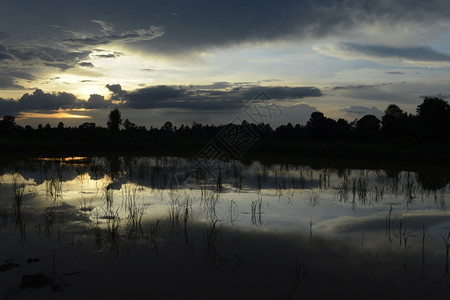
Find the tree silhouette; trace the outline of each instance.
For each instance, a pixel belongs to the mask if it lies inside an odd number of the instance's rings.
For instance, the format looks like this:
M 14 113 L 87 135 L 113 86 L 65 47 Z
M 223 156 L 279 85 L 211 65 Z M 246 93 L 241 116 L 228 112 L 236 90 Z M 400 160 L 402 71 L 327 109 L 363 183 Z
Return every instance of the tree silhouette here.
M 351 127 L 349 123 L 349 122 L 344 119 L 340 118 L 336 123 L 335 125 L 334 134 L 339 138 L 348 138 L 350 135 Z
M 124 121 L 123 125 L 126 131 L 127 130 L 132 130 L 137 129 L 136 123 L 135 125 L 132 121 L 131 123 L 128 118 Z
M 10 134 L 11 131 L 16 128 L 15 117 L 11 116 L 4 116 L 2 121 L 0 121 L 0 132 L 4 133 L 5 134 Z
M 288 125 L 282 125 L 277 128 L 276 129 L 275 134 L 279 137 L 285 139 L 295 139 L 296 137 L 296 131 L 294 127 L 291 123 L 286 124 Z
M 450 142 L 450 105 L 444 100 L 434 97 L 426 97 L 417 108 L 417 114 L 408 114 L 395 104 L 388 105 L 381 120 L 372 115 L 367 115 L 350 123 L 344 119 L 334 120 L 317 111 L 312 113 L 306 125 L 288 123 L 273 129 L 269 124 L 255 124 L 244 121 L 239 125 L 233 125 L 239 134 L 254 133 L 258 134 L 258 141 L 252 146 L 257 148 L 256 152 L 279 153 L 292 153 L 303 149 L 303 144 L 311 140 L 318 141 L 329 141 L 333 143 L 319 143 L 311 149 L 316 153 L 321 154 L 320 147 L 337 146 L 337 154 L 352 157 L 353 142 L 365 143 L 371 138 L 382 139 L 403 146 L 403 142 L 424 144 L 431 149 L 437 144 L 436 156 L 425 157 L 428 152 L 417 152 L 413 146 L 410 152 L 405 151 L 405 157 L 417 159 L 449 161 L 446 148 L 442 147 L 441 140 L 446 137 L 446 143 Z M 0 143 L 15 145 L 31 145 L 22 151 L 44 150 L 56 145 L 62 150 L 84 149 L 88 145 L 100 151 L 140 151 L 148 148 L 152 144 L 158 145 L 154 149 L 169 149 L 183 153 L 200 150 L 201 146 L 215 139 L 227 129 L 231 124 L 215 125 L 205 125 L 195 122 L 190 126 L 185 125 L 175 126 L 170 122 L 165 122 L 162 126 L 152 127 L 148 130 L 143 126 L 139 126 L 126 119 L 123 123 L 123 128 L 121 132 L 122 118 L 120 110 L 115 108 L 108 115 L 107 128 L 86 122 L 76 127 L 65 127 L 61 121 L 56 128 L 51 128 L 50 124 L 39 124 L 37 131 L 28 125 L 24 128 L 16 124 L 13 116 L 5 116 L 0 122 Z M 389 159 L 403 155 L 400 146 L 395 149 Z M 345 141 L 345 154 L 340 154 L 340 144 L 335 141 Z M 360 150 L 359 144 L 353 152 L 357 155 Z M 367 148 L 374 145 L 367 143 Z
M 335 127 L 336 121 L 333 120 L 324 116 L 324 114 L 320 112 L 313 112 L 311 115 L 309 120 L 306 125 L 307 129 L 313 136 L 318 137 L 323 137 L 321 138 L 329 137 L 332 131 L 333 127 Z
M 165 123 L 161 129 L 164 130 L 169 131 L 173 131 L 173 126 L 171 122 L 169 121 L 165 122 Z
M 448 137 L 450 128 L 450 105 L 445 101 L 439 98 L 435 97 L 425 97 L 422 104 L 418 105 L 417 110 L 417 116 L 419 120 L 420 125 L 422 129 L 422 133 L 426 136 L 437 137 Z
M 372 115 L 366 115 L 359 119 L 356 123 L 356 129 L 360 137 L 373 137 L 377 136 L 380 130 L 380 126 L 381 122 L 376 116 Z
M 109 113 L 107 125 L 109 130 L 113 132 L 117 132 L 119 131 L 119 127 L 122 123 L 121 114 L 120 112 L 117 108 L 113 110 Z
M 96 124 L 92 122 L 86 122 L 82 124 L 78 127 L 78 128 L 83 131 L 91 131 L 95 130 Z
M 407 113 L 403 111 L 400 107 L 395 104 L 390 104 L 386 109 L 381 121 L 383 134 L 387 137 L 395 137 L 404 136 L 406 133 L 408 125 L 409 125 Z
M 15 121 L 15 117 L 11 116 L 5 116 L 3 119 L 2 125 L 6 128 L 5 129 L 9 130 L 14 128 L 16 124 Z
M 400 107 L 395 104 L 389 104 L 385 111 L 385 115 L 382 118 L 382 122 L 387 122 L 391 120 L 400 119 L 406 116 L 407 115 Z

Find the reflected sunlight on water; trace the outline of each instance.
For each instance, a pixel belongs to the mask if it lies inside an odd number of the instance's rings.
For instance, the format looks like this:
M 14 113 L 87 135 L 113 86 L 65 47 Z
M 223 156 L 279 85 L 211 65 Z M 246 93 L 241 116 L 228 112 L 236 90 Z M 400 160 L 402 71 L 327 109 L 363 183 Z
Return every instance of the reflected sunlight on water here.
M 289 298 L 294 295 L 313 294 L 320 283 L 337 274 L 341 278 L 332 285 L 344 296 L 344 286 L 355 290 L 355 295 L 367 287 L 385 284 L 391 277 L 402 276 L 398 286 L 422 283 L 409 291 L 426 296 L 448 295 L 448 260 L 445 256 L 449 243 L 450 222 L 448 206 L 450 195 L 448 182 L 439 177 L 434 180 L 440 184 L 430 185 L 430 175 L 406 170 L 314 168 L 308 165 L 252 163 L 247 166 L 236 162 L 218 162 L 215 169 L 204 170 L 188 159 L 165 157 L 72 157 L 68 158 L 23 160 L 2 166 L 0 181 L 0 231 L 3 247 L 2 255 L 6 261 L 26 260 L 24 255 L 48 257 L 57 252 L 65 262 L 60 264 L 69 266 L 66 255 L 73 255 L 73 259 L 86 269 L 96 265 L 93 256 L 120 257 L 140 261 L 152 260 L 151 267 L 159 270 L 174 263 L 163 259 L 156 267 L 151 257 L 163 257 L 168 254 L 180 264 L 196 269 L 201 277 L 206 275 L 192 265 L 201 262 L 216 270 L 239 267 L 253 260 L 251 272 L 262 272 L 261 265 L 267 268 L 267 289 L 280 284 L 272 270 L 292 275 L 280 285 L 285 287 L 271 292 L 272 298 Z M 1 287 L 7 293 L 18 296 L 28 294 L 19 289 L 20 280 L 10 276 Z M 360 282 L 360 270 L 371 269 L 366 279 L 376 282 Z M 225 285 L 232 275 L 227 270 L 221 275 Z M 376 276 L 389 269 L 393 273 L 383 279 Z M 82 292 L 74 287 L 67 296 Z M 82 251 L 82 257 L 72 252 Z M 10 272 L 20 273 L 20 267 Z M 249 280 L 249 286 L 259 283 Z

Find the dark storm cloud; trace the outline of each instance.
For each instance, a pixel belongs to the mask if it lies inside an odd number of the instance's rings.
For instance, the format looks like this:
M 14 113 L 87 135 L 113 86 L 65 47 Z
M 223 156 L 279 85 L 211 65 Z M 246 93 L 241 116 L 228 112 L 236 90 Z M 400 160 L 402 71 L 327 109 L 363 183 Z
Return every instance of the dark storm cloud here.
M 83 108 L 90 109 L 107 108 L 112 105 L 111 101 L 105 100 L 103 96 L 95 94 L 91 95 L 87 102 L 79 99 L 74 95 L 70 93 L 61 92 L 59 93 L 47 93 L 37 88 L 32 94 L 26 93 L 17 101 L 11 99 L 7 100 L 0 98 L 0 112 L 3 114 L 17 115 L 21 112 L 28 111 L 39 111 L 43 112 L 48 111 L 52 111 L 60 109 L 76 109 Z
M 202 85 L 191 85 L 190 88 L 195 89 L 203 89 L 207 90 L 212 89 L 225 89 L 233 86 L 233 84 L 232 83 L 223 81 L 224 82 L 216 82 L 212 84 Z
M 0 12 L 1 41 L 8 39 L 8 49 L 0 52 L 0 64 L 3 69 L 20 68 L 24 64 L 42 65 L 66 70 L 77 66 L 88 59 L 89 54 L 103 58 L 113 58 L 120 55 L 116 53 L 95 53 L 96 46 L 114 43 L 131 43 L 134 50 L 167 55 L 178 55 L 208 48 L 217 48 L 246 43 L 255 43 L 268 41 L 318 39 L 328 36 L 352 37 L 352 30 L 379 24 L 401 28 L 420 28 L 424 33 L 437 31 L 448 19 L 450 8 L 447 0 L 435 0 L 365 1 L 349 0 L 337 1 L 333 0 L 313 1 L 282 0 L 278 1 L 260 0 L 237 1 L 231 0 L 224 2 L 201 0 L 186 1 L 182 0 L 167 1 L 163 0 L 142 1 L 135 5 L 118 1 L 90 1 L 86 0 L 72 1 L 36 0 L 32 4 L 14 0 L 3 0 Z M 349 43 L 340 45 L 349 51 L 377 57 L 393 57 L 434 62 L 450 61 L 450 56 L 427 47 L 403 47 L 369 46 Z M 5 64 L 14 59 L 17 65 L 11 66 Z
M 179 107 L 183 106 L 183 103 L 186 102 L 187 90 L 183 88 L 161 85 L 162 86 L 149 87 L 136 90 L 132 92 L 126 93 L 125 99 L 127 100 L 127 106 L 133 108 L 168 108 Z
M 113 85 L 107 84 L 105 87 L 110 91 L 112 92 L 112 96 L 111 94 L 110 100 L 123 100 L 123 98 L 126 93 L 122 88 L 120 84 L 111 84 Z
M 363 88 L 370 87 L 369 85 L 359 85 L 355 86 L 341 86 L 333 87 L 333 90 L 340 90 L 355 89 L 359 89 Z
M 322 92 L 318 88 L 314 87 L 252 87 L 243 93 L 244 97 L 250 99 L 256 95 L 260 92 L 264 92 L 268 97 L 275 99 L 298 99 L 306 97 L 318 97 L 322 96 Z
M 7 47 L 0 44 L 0 88 L 23 89 L 25 88 L 15 82 L 19 79 L 34 80 L 35 76 L 30 74 L 30 70 L 34 73 L 42 66 L 59 69 L 64 71 L 78 66 L 80 61 L 88 58 L 90 51 L 85 50 L 79 51 L 75 51 L 72 49 L 57 48 L 57 46 L 45 46 L 39 45 L 33 46 L 13 44 Z
M 10 47 L 8 52 L 18 60 L 26 62 L 27 61 L 36 60 L 48 63 L 61 63 L 72 64 L 76 63 L 80 60 L 88 57 L 91 51 L 70 51 L 49 47 L 35 46 L 37 47 L 23 47 L 18 46 L 14 47 Z
M 20 109 L 27 110 L 51 110 L 66 109 L 77 108 L 81 107 L 81 103 L 73 94 L 67 93 L 46 93 L 41 90 L 36 89 L 33 94 L 26 94 L 21 97 L 18 101 L 18 105 L 20 106 Z
M 1 53 L 0 51 L 0 60 L 13 59 L 13 56 L 9 54 L 5 53 Z
M 339 44 L 339 49 L 345 52 L 351 53 L 378 58 L 394 58 L 404 60 L 416 61 L 425 62 L 450 62 L 450 55 L 445 53 L 439 52 L 429 47 L 393 47 L 378 45 L 367 45 L 352 43 L 343 43 Z
M 94 55 L 95 57 L 106 58 L 116 58 L 117 56 L 113 54 L 101 54 L 99 55 Z
M 22 71 L 18 71 L 12 70 L 13 71 L 4 72 L 0 71 L 0 79 L 3 78 L 17 78 L 22 79 L 31 80 L 35 79 L 35 76 L 27 72 Z
M 373 88 L 377 88 L 390 85 L 393 83 L 379 83 L 381 84 L 365 85 L 358 85 L 342 86 L 338 86 L 331 88 L 334 90 L 349 90 L 364 89 Z
M 11 99 L 7 100 L 2 98 L 0 98 L 0 117 L 5 117 L 3 116 L 11 115 L 15 116 L 17 115 L 19 111 L 17 110 L 18 104 L 17 106 L 17 101 L 15 101 Z
M 119 93 L 123 92 L 122 88 L 120 84 L 107 84 L 106 87 L 109 90 L 114 93 Z
M 33 0 L 34 10 L 16 0 L 4 0 L 9 13 L 2 16 L 5 24 L 17 22 L 19 18 L 24 25 L 17 26 L 15 34 L 22 36 L 38 34 L 59 28 L 66 36 L 62 38 L 65 43 L 80 46 L 99 45 L 114 42 L 141 42 L 139 47 L 162 53 L 179 53 L 207 47 L 217 47 L 248 42 L 275 41 L 282 39 L 291 39 L 318 38 L 326 36 L 351 34 L 350 30 L 381 23 L 385 25 L 404 25 L 409 28 L 412 26 L 433 31 L 449 18 L 450 8 L 447 0 L 430 0 L 368 1 L 348 0 L 338 1 L 332 0 L 312 1 L 282 0 L 276 1 L 262 0 L 231 0 L 224 2 L 201 0 L 178 0 L 170 1 L 162 0 L 142 1 L 138 4 L 132 5 L 118 1 L 91 1 L 87 0 L 65 1 L 63 7 L 60 1 L 52 0 Z
M 103 45 L 108 44 L 114 42 L 122 42 L 126 43 L 142 41 L 148 41 L 164 35 L 163 27 L 151 26 L 147 29 L 140 29 L 127 31 L 120 34 L 108 34 L 101 36 L 94 36 L 83 38 L 73 38 L 64 40 L 63 43 L 70 45 L 81 46 L 92 46 Z
M 114 31 L 114 25 L 110 23 L 104 21 L 98 20 L 91 20 L 91 22 L 96 23 L 101 26 L 102 30 L 102 31 L 105 35 L 109 34 L 109 33 Z
M 0 45 L 0 61 L 9 59 L 10 60 L 14 59 L 14 58 L 9 52 L 8 48 L 5 46 L 1 44 Z
M 147 109 L 186 109 L 192 111 L 215 111 L 219 113 L 225 110 L 234 110 L 241 109 L 261 91 L 272 94 L 274 100 L 280 101 L 288 99 L 299 99 L 305 97 L 320 97 L 322 94 L 320 90 L 314 87 L 257 87 L 253 85 L 249 87 L 241 86 L 226 82 L 217 82 L 210 85 L 172 86 L 163 85 L 148 87 L 131 91 L 123 90 L 120 84 L 109 84 L 105 86 L 113 94 L 107 100 L 101 95 L 92 94 L 87 101 L 78 100 L 75 95 L 68 93 L 46 93 L 38 88 L 32 94 L 26 93 L 17 101 L 0 99 L 0 111 L 15 115 L 24 111 L 48 111 L 62 109 L 71 109 L 80 108 L 95 109 L 112 107 L 114 100 L 124 101 L 118 106 L 122 108 Z M 15 74 L 26 78 L 27 74 Z M 13 85 L 13 82 L 7 82 L 6 85 Z
M 189 2 L 180 0 L 167 4 L 162 1 L 153 1 L 148 4 L 156 10 L 161 17 L 152 19 L 164 27 L 165 35 L 149 43 L 143 43 L 141 47 L 165 53 L 181 52 L 208 47 L 232 45 L 247 42 L 274 41 L 285 39 L 319 38 L 336 34 L 345 36 L 350 30 L 366 25 L 378 24 L 382 19 L 384 24 L 423 24 L 423 27 L 430 27 L 442 21 L 447 19 L 450 8 L 446 1 L 438 0 L 428 2 L 420 1 L 361 1 L 351 0 L 335 2 L 330 0 L 320 1 L 296 1 L 292 0 L 280 1 L 260 1 L 252 0 L 243 2 L 235 0 L 231 0 L 224 3 L 213 1 L 194 0 Z M 177 16 L 171 16 L 175 9 Z M 417 49 L 428 51 L 427 49 Z
M 92 94 L 85 105 L 85 108 L 90 109 L 106 108 L 111 106 L 111 101 L 109 101 L 105 100 L 104 96 L 96 94 Z
M 104 58 L 115 58 L 119 57 L 124 54 L 119 52 L 116 52 L 112 53 L 94 54 L 96 53 L 92 54 L 93 57 Z M 99 49 L 95 49 L 93 51 L 97 52 L 101 52 L 104 50 Z
M 16 115 L 20 112 L 24 111 L 39 110 L 54 110 L 63 109 L 78 108 L 82 107 L 82 102 L 76 99 L 74 95 L 67 93 L 46 93 L 39 89 L 35 90 L 33 94 L 25 94 L 17 101 L 0 99 L 0 111 L 4 114 L 9 114 Z
M 77 66 L 79 61 L 85 59 L 90 55 L 90 51 L 71 51 L 49 47 L 38 46 L 34 47 L 24 46 L 14 46 L 6 48 L 7 47 L 0 48 L 0 62 L 2 56 L 15 61 L 14 69 L 27 66 L 33 64 L 40 63 L 47 67 L 58 68 L 63 71 L 64 71 Z M 4 66 L 6 70 L 9 66 Z
M 24 89 L 24 87 L 23 86 L 16 83 L 15 78 L 12 77 L 8 74 L 1 74 L 0 72 L 0 89 Z
M 242 108 L 258 94 L 263 92 L 272 98 L 277 100 L 298 99 L 305 97 L 319 97 L 323 95 L 320 90 L 314 87 L 266 87 L 258 86 L 229 88 L 232 84 L 223 82 L 219 82 L 208 86 L 169 86 L 163 85 L 144 88 L 125 93 L 126 106 L 132 108 L 182 108 L 192 110 L 206 110 L 237 109 Z M 213 85 L 217 89 L 212 89 Z M 198 90 L 197 87 L 203 87 Z
M 35 76 L 27 72 L 16 70 L 6 70 L 4 71 L 0 70 L 0 89 L 23 89 L 25 88 L 21 85 L 17 84 L 16 79 L 35 80 Z
M 75 66 L 71 64 L 61 63 L 49 63 L 45 62 L 44 65 L 47 67 L 58 68 L 62 71 L 65 71 L 74 67 Z
M 95 66 L 90 62 L 82 62 L 78 64 L 82 67 L 94 68 Z

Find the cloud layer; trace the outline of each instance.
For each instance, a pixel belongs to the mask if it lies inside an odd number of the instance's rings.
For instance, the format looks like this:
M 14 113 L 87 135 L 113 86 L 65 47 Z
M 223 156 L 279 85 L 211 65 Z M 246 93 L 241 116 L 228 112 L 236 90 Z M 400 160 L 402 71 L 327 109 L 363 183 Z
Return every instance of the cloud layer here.
M 141 109 L 181 109 L 189 111 L 235 111 L 243 108 L 257 95 L 262 92 L 273 100 L 281 104 L 286 100 L 294 101 L 307 97 L 322 97 L 322 92 L 317 87 L 266 87 L 253 85 L 249 87 L 243 86 L 236 87 L 233 83 L 221 82 L 199 88 L 195 86 L 171 86 L 165 85 L 153 86 L 130 91 L 123 90 L 120 84 L 109 84 L 105 87 L 112 92 L 108 100 L 103 95 L 92 94 L 87 102 L 79 99 L 74 95 L 69 93 L 46 93 L 41 90 L 35 90 L 32 94 L 26 93 L 17 101 L 0 99 L 0 110 L 5 114 L 15 115 L 25 111 L 49 111 L 61 109 L 75 109 L 84 108 L 89 109 L 110 108 L 116 105 L 120 108 Z
M 61 93 L 33 93 L 15 103 L 0 99 L 0 108 L 12 113 L 33 109 L 54 109 L 56 98 L 63 107 L 106 108 L 114 104 L 129 109 L 155 109 L 200 111 L 237 110 L 262 90 L 276 100 L 294 106 L 299 99 L 323 96 L 322 91 L 328 87 L 327 99 L 347 101 L 344 106 L 332 108 L 345 114 L 372 110 L 376 102 L 408 99 L 438 86 L 436 93 L 448 94 L 448 88 L 435 78 L 428 79 L 429 88 L 418 91 L 417 85 L 411 82 L 412 74 L 417 74 L 417 68 L 430 67 L 442 73 L 450 66 L 450 53 L 445 41 L 450 31 L 450 7 L 447 0 L 409 0 L 389 1 L 325 0 L 321 1 L 271 0 L 227 1 L 185 0 L 154 0 L 131 3 L 117 0 L 77 1 L 36 0 L 31 3 L 13 0 L 3 0 L 0 12 L 0 90 L 7 90 L 3 97 L 19 97 L 24 93 L 37 90 L 57 91 L 65 90 L 74 94 L 63 101 Z M 401 87 L 400 78 L 416 89 L 403 96 L 394 86 Z M 380 69 L 377 79 L 365 78 L 367 68 Z M 281 83 L 267 82 L 256 80 L 275 77 Z M 375 85 L 386 80 L 394 83 L 391 87 Z M 87 102 L 77 99 L 76 94 L 86 98 L 92 93 Z M 103 95 L 105 84 L 111 95 Z M 186 81 L 196 82 L 191 87 Z M 379 78 L 388 75 L 389 80 Z
M 0 98 L 0 111 L 5 115 L 16 115 L 23 111 L 54 110 L 65 109 L 82 108 L 84 101 L 78 100 L 73 94 L 67 93 L 46 93 L 38 89 L 32 94 L 25 93 L 18 101 L 11 100 L 7 100 Z
M 127 31 L 120 34 L 111 34 L 103 29 L 106 34 L 101 36 L 92 36 L 81 38 L 72 38 L 63 40 L 62 42 L 67 45 L 72 46 L 76 46 L 80 47 L 87 46 L 95 46 L 104 45 L 116 42 L 125 43 L 130 43 L 142 41 L 148 41 L 160 37 L 164 35 L 163 27 L 151 26 L 147 29 L 140 29 Z
M 367 41 L 373 40 L 373 34 L 377 34 L 377 39 L 382 42 L 383 36 L 377 33 L 380 29 L 389 29 L 384 34 L 384 42 L 390 42 L 395 35 L 397 44 L 404 39 L 410 43 L 410 38 L 421 31 L 436 33 L 442 25 L 446 22 L 450 9 L 446 1 L 438 0 L 425 2 L 417 0 L 413 1 L 377 1 L 363 2 L 354 0 L 338 1 L 300 1 L 284 0 L 275 2 L 250 0 L 245 2 L 233 0 L 226 3 L 196 0 L 187 2 L 177 0 L 169 5 L 158 2 L 151 3 L 157 8 L 159 18 L 153 20 L 164 27 L 165 35 L 153 43 L 145 43 L 140 46 L 148 50 L 169 53 L 182 52 L 201 48 L 216 47 L 252 42 L 288 40 L 305 40 L 318 39 L 329 36 L 339 36 L 345 38 L 351 38 L 356 34 Z
M 395 47 L 383 45 L 363 44 L 345 42 L 335 44 L 333 45 L 323 45 L 315 47 L 316 50 L 327 55 L 338 57 L 344 59 L 352 59 L 350 60 L 363 59 L 372 60 L 377 62 L 384 63 L 400 62 L 400 63 L 421 65 L 426 64 L 438 64 L 441 66 L 450 65 L 450 54 L 443 53 L 435 50 L 430 47 L 417 46 L 413 47 Z
M 275 100 L 300 99 L 306 97 L 319 97 L 323 95 L 317 87 L 265 87 L 261 86 L 241 87 L 235 87 L 227 90 L 206 88 L 204 89 L 194 89 L 187 86 L 168 86 L 162 85 L 137 90 L 124 95 L 124 100 L 126 100 L 126 106 L 132 108 L 183 108 L 193 110 L 220 110 L 218 109 L 232 110 L 242 108 L 257 95 L 262 92 L 271 98 Z M 214 84 L 213 86 L 224 87 L 232 84 L 223 82 Z

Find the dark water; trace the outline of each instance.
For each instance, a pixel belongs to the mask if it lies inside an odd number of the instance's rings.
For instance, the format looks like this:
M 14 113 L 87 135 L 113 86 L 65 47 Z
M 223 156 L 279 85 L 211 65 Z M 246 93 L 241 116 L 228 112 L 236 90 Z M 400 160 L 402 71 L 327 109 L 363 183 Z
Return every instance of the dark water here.
M 449 175 L 447 168 L 440 166 L 382 166 L 347 167 L 343 164 L 275 164 L 227 162 L 211 162 L 201 165 L 188 159 L 167 157 L 73 157 L 56 159 L 19 159 L 2 162 L 0 181 L 0 232 L 2 268 L 0 275 L 0 293 L 12 299 L 102 297 L 164 298 L 228 299 L 233 298 L 287 299 L 337 297 L 380 299 L 447 299 L 450 295 L 448 264 L 448 250 L 450 246 Z M 22 276 L 41 272 L 49 277 L 55 290 L 49 285 L 37 289 L 20 287 Z

